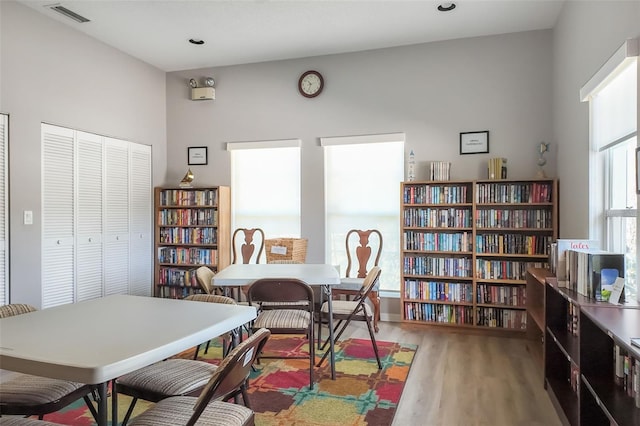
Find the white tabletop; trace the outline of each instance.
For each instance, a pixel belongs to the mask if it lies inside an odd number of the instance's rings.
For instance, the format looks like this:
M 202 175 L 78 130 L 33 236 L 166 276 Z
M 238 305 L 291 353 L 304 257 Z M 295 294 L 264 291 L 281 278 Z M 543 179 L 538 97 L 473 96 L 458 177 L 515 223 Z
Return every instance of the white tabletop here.
M 330 286 L 340 284 L 340 278 L 337 270 L 333 265 L 325 264 L 232 264 L 223 269 L 213 277 L 212 282 L 213 286 L 237 286 L 246 285 L 258 279 L 265 278 L 294 278 L 299 279 L 310 285 L 326 285 Z
M 25 373 L 92 384 L 103 383 L 142 367 L 174 355 L 240 326 L 256 318 L 256 311 L 254 307 L 124 295 L 114 295 L 79 303 L 64 305 L 0 320 L 0 368 Z

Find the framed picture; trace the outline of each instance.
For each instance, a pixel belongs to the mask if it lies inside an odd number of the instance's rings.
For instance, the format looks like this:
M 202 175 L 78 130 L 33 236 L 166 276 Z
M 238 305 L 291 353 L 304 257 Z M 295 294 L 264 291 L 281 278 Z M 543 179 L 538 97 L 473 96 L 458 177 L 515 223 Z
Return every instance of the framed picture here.
M 637 148 L 636 149 L 636 193 L 640 195 L 640 147 L 639 147 Z
M 467 154 L 489 153 L 489 131 L 477 131 L 475 132 L 466 132 L 460 133 L 460 155 Z
M 207 147 L 188 147 L 188 165 L 208 165 Z

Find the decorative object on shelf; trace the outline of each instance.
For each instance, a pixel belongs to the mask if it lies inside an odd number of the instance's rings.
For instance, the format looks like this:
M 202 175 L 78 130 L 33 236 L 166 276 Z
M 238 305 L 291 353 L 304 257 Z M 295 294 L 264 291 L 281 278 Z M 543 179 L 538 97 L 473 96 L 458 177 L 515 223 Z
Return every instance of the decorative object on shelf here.
M 546 164 L 546 159 L 544 158 L 544 154 L 549 151 L 549 143 L 541 142 L 538 147 L 538 152 L 539 158 L 538 156 L 537 164 L 539 168 L 537 173 L 535 177 L 541 179 L 547 177 L 544 171 L 544 167 Z
M 430 181 L 450 181 L 450 171 L 451 163 L 443 161 L 432 161 L 430 165 Z
M 464 132 L 460 133 L 460 155 L 468 154 L 487 153 L 489 152 L 489 131 Z
M 191 100 L 215 100 L 215 90 L 213 87 L 215 83 L 214 79 L 211 77 L 207 77 L 203 80 L 205 87 L 199 87 L 197 80 L 191 78 L 189 81 L 189 85 L 191 88 Z
M 318 96 L 322 92 L 324 85 L 324 80 L 322 75 L 317 71 L 311 70 L 303 73 L 300 77 L 298 81 L 298 89 L 301 95 L 308 98 L 312 98 Z
M 507 158 L 497 157 L 496 158 L 492 158 L 488 160 L 488 179 L 494 180 L 501 179 L 507 179 L 507 167 L 506 169 Z
M 194 175 L 190 169 L 189 168 L 187 172 L 181 181 L 179 185 L 182 188 L 191 188 L 192 186 L 192 182 L 194 178 Z
M 407 180 L 410 181 L 415 181 L 416 176 L 415 173 L 415 155 L 413 151 L 414 150 L 411 150 L 408 157 L 407 170 Z
M 201 147 L 188 147 L 188 165 L 208 165 L 208 161 L 207 146 Z

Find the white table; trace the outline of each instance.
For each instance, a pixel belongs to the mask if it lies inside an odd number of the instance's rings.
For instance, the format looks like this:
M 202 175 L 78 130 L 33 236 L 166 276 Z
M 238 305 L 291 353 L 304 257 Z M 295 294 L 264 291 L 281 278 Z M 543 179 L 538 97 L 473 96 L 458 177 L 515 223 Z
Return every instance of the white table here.
M 212 285 L 222 287 L 229 286 L 238 287 L 250 284 L 257 279 L 266 278 L 294 278 L 299 279 L 311 286 L 322 286 L 324 292 L 327 297 L 328 303 L 329 336 L 330 348 L 330 359 L 332 379 L 335 379 L 335 361 L 331 287 L 340 284 L 340 277 L 338 271 L 333 265 L 325 264 L 232 264 L 218 272 L 212 279 Z
M 107 383 L 120 376 L 182 352 L 203 342 L 231 331 L 256 318 L 255 307 L 195 302 L 179 300 L 121 295 L 113 295 L 80 303 L 64 305 L 0 320 L 0 368 L 23 373 L 98 385 L 98 425 L 107 426 Z M 117 409 L 112 416 L 114 426 L 117 421 Z

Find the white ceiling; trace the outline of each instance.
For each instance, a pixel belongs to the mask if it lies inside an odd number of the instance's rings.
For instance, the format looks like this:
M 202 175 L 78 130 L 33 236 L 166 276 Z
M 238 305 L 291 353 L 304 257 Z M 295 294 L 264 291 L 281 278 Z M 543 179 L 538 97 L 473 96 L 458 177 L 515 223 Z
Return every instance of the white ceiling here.
M 206 0 L 170 0 L 158 1 L 136 0 L 57 0 L 18 0 L 29 7 L 165 71 L 172 71 L 278 60 L 366 50 L 443 40 L 553 28 L 562 7 L 563 0 L 458 0 L 456 9 L 445 13 L 436 11 L 439 2 L 427 0 L 402 1 L 398 0 L 374 1 L 362 0 L 346 1 Z M 59 4 L 91 20 L 82 25 L 49 9 L 50 4 Z M 188 43 L 189 38 L 203 39 L 206 44 L 198 46 Z

